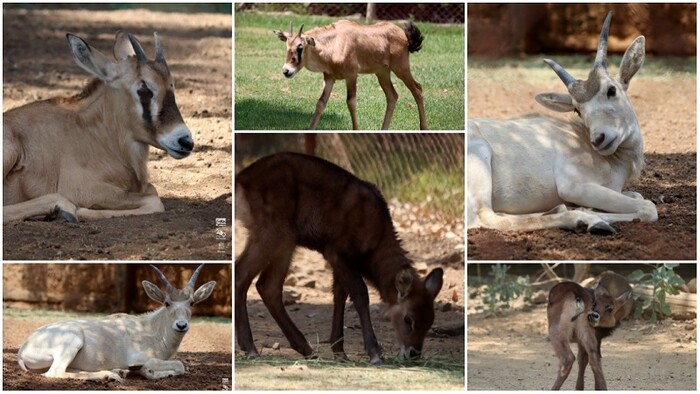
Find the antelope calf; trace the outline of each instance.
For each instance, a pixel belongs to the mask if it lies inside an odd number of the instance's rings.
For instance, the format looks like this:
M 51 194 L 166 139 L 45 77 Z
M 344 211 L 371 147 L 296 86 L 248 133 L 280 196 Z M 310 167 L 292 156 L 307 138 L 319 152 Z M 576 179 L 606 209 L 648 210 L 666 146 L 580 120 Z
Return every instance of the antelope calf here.
M 631 288 L 625 277 L 609 271 L 603 273 L 595 290 L 582 287 L 574 282 L 564 282 L 556 285 L 550 290 L 547 311 L 549 330 L 549 338 L 560 363 L 557 378 L 551 390 L 559 390 L 571 371 L 575 358 L 570 348 L 569 342 L 577 342 L 579 366 L 576 390 L 582 390 L 584 386 L 584 376 L 586 367 L 589 363 L 593 372 L 596 390 L 606 390 L 607 386 L 604 378 L 601 361 L 601 340 L 610 335 L 620 325 L 620 321 L 631 313 L 634 305 L 631 296 Z
M 356 87 L 358 74 L 375 74 L 386 97 L 387 103 L 382 129 L 388 129 L 392 118 L 398 95 L 391 81 L 391 72 L 401 79 L 411 92 L 417 104 L 421 130 L 428 129 L 425 113 L 421 85 L 414 80 L 410 70 L 409 53 L 418 52 L 422 47 L 423 35 L 411 21 L 407 22 L 403 30 L 392 23 L 382 22 L 371 25 L 362 25 L 346 20 L 341 20 L 328 26 L 313 29 L 303 34 L 303 23 L 297 35 L 293 35 L 293 27 L 291 22 L 289 34 L 277 30 L 273 31 L 287 46 L 286 60 L 282 70 L 285 77 L 291 78 L 299 71 L 305 67 L 311 71 L 323 73 L 324 79 L 323 93 L 318 101 L 310 127 L 314 131 L 328 100 L 336 80 L 345 80 L 347 88 L 347 104 L 351 117 L 353 130 L 359 129 L 356 114 Z
M 52 215 L 73 222 L 84 220 L 162 212 L 164 208 L 154 186 L 150 184 L 147 169 L 149 145 L 164 150 L 173 158 L 180 159 L 190 155 L 194 145 L 190 131 L 184 122 L 175 101 L 174 83 L 164 56 L 160 40 L 155 32 L 155 60 L 148 60 L 139 42 L 130 34 L 118 32 L 115 40 L 112 59 L 91 47 L 82 39 L 72 34 L 66 35 L 75 63 L 95 78 L 78 94 L 72 97 L 58 97 L 25 105 L 5 112 L 3 122 L 3 222 L 18 220 L 40 215 Z
M 400 344 L 399 357 L 416 358 L 421 355 L 424 339 L 434 320 L 434 301 L 443 284 L 443 269 L 435 268 L 424 279 L 419 276 L 398 240 L 386 202 L 377 188 L 333 164 L 315 157 L 290 153 L 281 153 L 262 158 L 235 176 L 236 216 L 249 231 L 246 247 L 235 263 L 235 327 L 238 344 L 248 357 L 258 357 L 251 330 L 247 310 L 247 292 L 254 278 L 259 275 L 256 287 L 265 305 L 295 351 L 311 357 L 313 349 L 289 316 L 282 302 L 283 284 L 288 273 L 293 253 L 297 245 L 320 252 L 332 268 L 333 286 L 333 313 L 330 344 L 337 359 L 347 359 L 344 349 L 344 312 L 346 300 L 350 296 L 359 315 L 365 348 L 373 364 L 382 364 L 381 351 L 371 323 L 368 290 L 363 278 L 377 288 L 383 301 L 389 304 L 389 314 Z
M 44 371 L 43 376 L 55 378 L 70 378 L 90 380 L 111 379 L 122 381 L 122 375 L 129 371 L 134 371 L 150 380 L 184 374 L 185 368 L 181 361 L 172 359 L 189 327 L 192 307 L 210 296 L 217 282 L 211 281 L 194 290 L 195 284 L 203 264 L 195 270 L 185 289 L 175 289 L 157 267 L 152 267 L 165 288 L 164 292 L 151 282 L 143 280 L 142 284 L 148 297 L 162 305 L 158 310 L 139 316 L 116 314 L 100 320 L 69 320 L 45 325 L 30 334 L 19 349 L 19 365 L 23 370 Z
M 612 13 L 608 13 L 604 23 L 593 68 L 585 81 L 575 79 L 560 65 L 549 59 L 545 60 L 567 87 L 568 93 L 543 93 L 536 96 L 537 102 L 554 111 L 574 113 L 578 116 L 568 122 L 541 116 L 535 116 L 509 120 L 470 120 L 467 127 L 468 141 L 468 156 L 467 219 L 469 228 L 484 227 L 500 230 L 525 231 L 555 227 L 604 234 L 617 232 L 609 223 L 620 221 L 656 221 L 658 216 L 655 204 L 635 192 L 621 192 L 628 183 L 638 178 L 644 166 L 643 141 L 638 120 L 626 92 L 633 77 L 643 65 L 645 38 L 640 36 L 628 47 L 622 59 L 618 76 L 612 78 L 607 72 L 607 40 Z M 565 204 L 577 206 L 582 209 L 569 210 Z

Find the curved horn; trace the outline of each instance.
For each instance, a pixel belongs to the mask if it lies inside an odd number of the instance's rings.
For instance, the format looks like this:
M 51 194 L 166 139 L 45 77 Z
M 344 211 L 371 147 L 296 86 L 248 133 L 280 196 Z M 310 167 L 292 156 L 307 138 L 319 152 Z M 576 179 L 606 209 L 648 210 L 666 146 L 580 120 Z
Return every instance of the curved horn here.
M 134 52 L 136 56 L 139 63 L 143 63 L 147 62 L 147 58 L 138 42 L 131 33 L 128 33 L 128 37 L 134 50 Z
M 613 12 L 609 11 L 604 22 L 600 35 L 599 40 L 597 52 L 594 64 L 594 67 L 601 66 L 605 69 L 607 69 L 607 57 L 608 41 L 609 27 L 611 19 Z
M 192 289 L 194 289 L 195 284 L 198 276 L 201 270 L 204 266 L 204 264 L 201 264 L 194 272 L 188 283 L 186 287 Z
M 550 59 L 543 59 L 545 63 L 547 63 L 555 72 L 559 78 L 560 78 L 567 88 L 577 80 L 567 72 L 564 68 L 554 61 Z
M 301 36 L 304 26 L 304 24 L 302 24 L 299 30 L 298 36 Z
M 167 291 L 170 291 L 173 287 L 165 276 L 156 266 L 152 265 L 150 265 L 155 271 L 162 283 L 166 288 Z
M 290 22 L 290 31 L 289 36 L 290 40 L 292 36 L 293 38 L 293 26 L 291 20 Z
M 165 60 L 162 47 L 161 42 L 157 33 L 155 32 L 154 31 L 155 47 L 155 60 L 157 63 L 166 64 Z

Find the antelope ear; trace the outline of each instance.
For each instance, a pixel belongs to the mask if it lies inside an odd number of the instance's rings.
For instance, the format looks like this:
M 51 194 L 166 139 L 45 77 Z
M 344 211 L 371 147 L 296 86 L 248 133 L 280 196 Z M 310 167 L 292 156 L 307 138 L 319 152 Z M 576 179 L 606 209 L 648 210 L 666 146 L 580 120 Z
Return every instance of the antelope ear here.
M 573 104 L 571 95 L 564 93 L 551 93 L 542 93 L 535 96 L 535 100 L 540 104 L 549 109 L 559 112 L 570 112 L 576 110 Z
M 426 289 L 433 299 L 434 300 L 439 293 L 443 285 L 443 272 L 442 268 L 437 268 L 432 270 L 425 280 L 425 285 Z
M 126 59 L 130 56 L 136 56 L 132 45 L 128 38 L 128 34 L 122 31 L 118 31 L 115 38 L 115 43 L 113 49 L 113 55 L 117 61 L 122 61 Z
M 82 39 L 70 33 L 66 35 L 74 59 L 77 64 L 86 71 L 96 77 L 106 82 L 111 82 L 116 76 L 115 64 L 99 51 L 91 47 Z
M 398 291 L 398 295 L 399 299 L 406 297 L 409 293 L 412 286 L 413 280 L 413 274 L 412 270 L 407 268 L 408 269 L 404 269 L 398 273 L 395 279 L 395 286 Z
M 305 40 L 307 44 L 308 45 L 314 47 L 315 47 L 315 41 L 313 37 L 306 37 Z
M 215 281 L 210 281 L 199 287 L 195 292 L 193 296 L 194 302 L 196 304 L 208 298 L 212 293 L 216 283 Z
M 620 64 L 619 76 L 619 80 L 626 91 L 632 78 L 639 70 L 642 66 L 645 58 L 645 36 L 638 36 L 635 40 L 627 49 Z
M 624 304 L 631 296 L 631 291 L 627 291 L 615 299 L 614 304 L 618 307 Z
M 273 33 L 277 35 L 278 38 L 282 41 L 286 42 L 288 39 L 287 35 L 283 32 L 278 30 L 273 30 Z
M 144 280 L 142 283 L 147 295 L 153 300 L 162 304 L 165 300 L 165 296 L 162 292 L 159 287 L 152 283 L 148 281 Z

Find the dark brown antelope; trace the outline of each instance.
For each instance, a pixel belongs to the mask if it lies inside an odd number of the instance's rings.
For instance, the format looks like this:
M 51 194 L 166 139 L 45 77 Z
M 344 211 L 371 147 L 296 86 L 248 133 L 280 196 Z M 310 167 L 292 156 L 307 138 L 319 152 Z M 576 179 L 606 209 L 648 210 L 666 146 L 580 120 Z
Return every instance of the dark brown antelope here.
M 216 285 L 216 281 L 210 281 L 195 290 L 196 280 L 202 268 L 203 263 L 194 272 L 184 289 L 175 289 L 159 269 L 152 266 L 165 290 L 150 282 L 144 280 L 142 284 L 147 295 L 162 306 L 155 311 L 138 316 L 115 314 L 99 320 L 69 320 L 48 324 L 30 334 L 19 349 L 19 365 L 24 370 L 43 372 L 43 376 L 54 378 L 67 378 L 91 380 L 108 379 L 122 381 L 123 375 L 130 370 L 150 379 L 155 379 L 184 374 L 186 369 L 181 361 L 172 359 L 189 328 L 189 322 L 193 306 L 209 297 Z
M 628 183 L 638 178 L 644 166 L 643 141 L 639 123 L 627 92 L 632 78 L 642 66 L 645 55 L 645 38 L 639 35 L 627 49 L 620 64 L 619 76 L 609 76 L 607 69 L 607 40 L 612 13 L 608 13 L 602 28 L 595 63 L 586 80 L 577 80 L 555 61 L 544 59 L 565 85 L 569 93 L 542 93 L 535 97 L 537 102 L 554 111 L 576 113 L 570 122 L 542 116 L 533 116 L 507 120 L 477 119 L 468 121 L 468 156 L 467 219 L 469 228 L 484 227 L 500 230 L 525 231 L 556 227 L 601 234 L 611 234 L 617 231 L 609 223 L 620 221 L 656 221 L 658 217 L 655 204 L 633 191 L 622 191 Z M 580 208 L 570 210 L 566 204 Z
M 291 22 L 289 34 L 277 30 L 273 31 L 287 46 L 286 60 L 282 70 L 285 77 L 291 78 L 304 67 L 313 72 L 324 73 L 324 87 L 310 126 L 310 130 L 315 130 L 328 100 L 336 80 L 345 80 L 347 87 L 347 104 L 351 117 L 353 130 L 359 129 L 356 114 L 356 87 L 358 74 L 375 74 L 386 97 L 387 105 L 381 129 L 388 129 L 392 118 L 398 95 L 391 81 L 391 72 L 401 79 L 411 92 L 417 104 L 421 130 L 428 129 L 425 113 L 421 85 L 415 81 L 410 71 L 409 54 L 421 50 L 423 37 L 420 31 L 411 21 L 407 22 L 403 30 L 392 23 L 382 22 L 372 25 L 362 25 L 346 20 L 342 20 L 328 26 L 313 29 L 303 34 L 303 23 L 297 34 L 293 36 L 293 27 Z
M 235 325 L 238 344 L 248 357 L 258 357 L 249 322 L 247 310 L 247 292 L 254 278 L 259 275 L 256 287 L 266 307 L 285 335 L 293 349 L 307 357 L 313 354 L 312 347 L 288 315 L 282 302 L 283 283 L 288 273 L 294 248 L 301 246 L 320 252 L 331 266 L 333 278 L 333 315 L 330 342 L 336 358 L 345 360 L 343 324 L 346 299 L 350 296 L 360 318 L 365 348 L 373 364 L 383 363 L 381 351 L 370 320 L 368 291 L 363 278 L 377 288 L 383 301 L 389 305 L 388 312 L 398 338 L 401 358 L 416 358 L 421 355 L 424 339 L 434 320 L 434 300 L 443 285 L 443 269 L 437 268 L 421 279 L 398 241 L 386 202 L 377 188 L 333 164 L 315 157 L 290 153 L 282 153 L 262 158 L 235 176 L 236 216 L 249 231 L 247 244 L 235 264 Z
M 80 67 L 96 78 L 74 97 L 58 97 L 25 105 L 5 112 L 3 123 L 3 166 L 4 170 L 3 215 L 4 222 L 42 215 L 54 215 L 71 222 L 117 216 L 144 214 L 163 211 L 164 207 L 153 185 L 149 183 L 147 168 L 149 145 L 163 150 L 177 160 L 189 155 L 194 145 L 190 131 L 184 122 L 175 101 L 174 85 L 159 38 L 155 33 L 155 61 L 148 60 L 139 42 L 130 34 L 118 32 L 113 47 L 113 61 L 75 35 L 67 34 L 68 43 L 74 59 Z
M 560 363 L 557 378 L 551 390 L 559 390 L 571 371 L 575 358 L 570 348 L 569 342 L 577 342 L 579 366 L 576 390 L 582 390 L 584 386 L 584 373 L 589 362 L 594 375 L 595 390 L 606 390 L 607 386 L 603 373 L 601 361 L 601 345 L 602 339 L 612 334 L 623 318 L 627 317 L 632 311 L 631 287 L 623 276 L 608 271 L 603 273 L 595 289 L 585 288 L 574 282 L 563 282 L 550 289 L 547 312 L 549 331 L 549 338 Z

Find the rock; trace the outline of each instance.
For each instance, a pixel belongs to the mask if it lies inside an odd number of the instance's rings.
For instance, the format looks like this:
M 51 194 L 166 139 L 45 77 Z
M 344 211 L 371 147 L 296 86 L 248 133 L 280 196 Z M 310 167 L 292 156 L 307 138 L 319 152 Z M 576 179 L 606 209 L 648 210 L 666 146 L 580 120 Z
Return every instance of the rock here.
M 284 283 L 285 286 L 296 286 L 297 282 L 298 284 L 298 279 L 297 277 L 293 275 L 289 275 L 286 279 Z
M 696 294 L 696 278 L 692 278 L 687 284 L 689 292 L 689 293 Z
M 442 312 L 447 312 L 452 310 L 452 304 L 449 302 L 445 303 L 439 303 L 438 306 L 438 310 Z
M 531 298 L 531 302 L 534 304 L 543 304 L 547 302 L 547 293 L 543 290 L 539 290 L 533 294 Z
M 422 262 L 418 262 L 414 264 L 414 266 L 418 273 L 422 275 L 426 274 L 428 271 L 428 267 L 426 263 Z
M 283 303 L 285 306 L 294 305 L 301 298 L 301 294 L 295 291 L 291 290 L 285 290 L 283 293 Z
M 272 349 L 275 350 L 280 350 L 280 344 L 279 342 L 275 342 L 274 344 L 273 342 Z
M 312 280 L 308 281 L 302 285 L 304 287 L 314 289 L 316 288 L 316 282 L 315 280 Z

